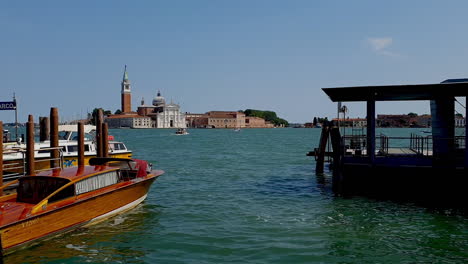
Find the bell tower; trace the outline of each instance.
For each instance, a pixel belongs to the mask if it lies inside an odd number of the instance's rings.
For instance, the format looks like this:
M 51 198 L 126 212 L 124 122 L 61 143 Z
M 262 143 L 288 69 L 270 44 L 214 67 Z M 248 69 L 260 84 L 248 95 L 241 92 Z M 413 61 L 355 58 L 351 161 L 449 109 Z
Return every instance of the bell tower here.
M 131 112 L 131 85 L 129 79 L 128 80 L 127 66 L 125 65 L 124 73 L 123 75 L 123 79 L 121 83 L 121 109 L 122 113 L 127 113 Z

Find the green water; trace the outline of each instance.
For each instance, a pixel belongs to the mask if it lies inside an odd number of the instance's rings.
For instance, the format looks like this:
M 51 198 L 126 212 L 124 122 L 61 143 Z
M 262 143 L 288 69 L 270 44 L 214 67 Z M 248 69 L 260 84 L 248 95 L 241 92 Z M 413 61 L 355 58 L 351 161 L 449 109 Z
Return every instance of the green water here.
M 315 160 L 304 155 L 318 144 L 320 129 L 246 129 L 241 131 L 200 129 L 189 131 L 190 135 L 178 136 L 173 134 L 174 130 L 112 130 L 111 134 L 123 141 L 134 151 L 134 157 L 148 160 L 167 172 L 154 183 L 146 201 L 134 210 L 94 226 L 56 237 L 6 257 L 5 263 L 466 263 L 468 259 L 468 223 L 466 217 L 447 210 L 433 210 L 406 203 L 372 200 L 361 197 L 347 198 L 335 197 L 330 189 L 331 176 L 317 177 L 314 172 Z M 390 130 L 385 134 L 409 134 L 412 130 Z

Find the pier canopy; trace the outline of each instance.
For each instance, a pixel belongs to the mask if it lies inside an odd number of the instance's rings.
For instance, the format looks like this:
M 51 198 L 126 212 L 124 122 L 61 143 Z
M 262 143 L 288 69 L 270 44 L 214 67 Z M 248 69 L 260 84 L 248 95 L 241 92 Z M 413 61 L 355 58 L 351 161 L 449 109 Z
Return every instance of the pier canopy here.
M 333 102 L 347 102 L 368 101 L 372 96 L 375 101 L 402 101 L 425 100 L 434 100 L 441 97 L 453 96 L 454 97 L 468 96 L 468 79 L 449 79 L 441 83 L 431 84 L 403 85 L 370 86 L 348 87 L 326 88 L 322 88 L 324 92 L 328 95 Z

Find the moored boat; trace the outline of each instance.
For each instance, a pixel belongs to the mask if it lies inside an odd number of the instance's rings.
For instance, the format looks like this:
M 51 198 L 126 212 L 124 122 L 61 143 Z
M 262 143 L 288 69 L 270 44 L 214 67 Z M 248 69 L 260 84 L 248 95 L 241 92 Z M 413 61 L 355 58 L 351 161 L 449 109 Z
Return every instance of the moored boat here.
M 44 171 L 32 176 L 25 176 L 0 188 L 2 189 L 17 182 L 18 186 L 16 193 L 0 197 L 0 236 L 1 254 L 6 254 L 40 240 L 52 236 L 94 223 L 101 221 L 132 208 L 139 204 L 146 198 L 149 188 L 156 178 L 165 172 L 158 170 L 152 170 L 151 165 L 145 161 L 119 158 L 93 158 L 88 162 L 92 165 Z
M 59 141 L 60 161 L 61 167 L 68 167 L 77 166 L 78 148 L 78 144 L 77 140 L 78 136 L 77 125 L 62 125 L 58 127 L 59 133 Z M 10 181 L 24 175 L 24 169 L 26 145 L 21 143 L 11 142 L 6 144 L 3 150 L 4 170 L 4 181 Z M 46 170 L 50 169 L 50 153 L 52 149 L 50 146 L 50 140 L 35 143 L 35 163 L 36 171 Z M 84 133 L 85 131 L 84 139 L 85 153 L 84 151 L 85 164 L 88 164 L 90 158 L 96 157 L 97 149 L 95 139 L 95 133 L 96 127 L 91 125 L 84 125 Z M 128 150 L 124 143 L 119 141 L 115 141 L 111 135 L 108 143 L 109 149 L 109 156 L 116 158 L 132 158 L 132 151 Z

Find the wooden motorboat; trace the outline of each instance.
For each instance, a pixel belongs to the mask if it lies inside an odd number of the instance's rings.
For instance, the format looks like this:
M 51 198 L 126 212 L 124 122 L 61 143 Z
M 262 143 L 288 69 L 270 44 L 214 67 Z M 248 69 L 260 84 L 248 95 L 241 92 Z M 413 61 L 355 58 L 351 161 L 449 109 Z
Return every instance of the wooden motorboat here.
M 76 228 L 98 222 L 134 207 L 140 203 L 146 198 L 149 188 L 156 178 L 165 173 L 160 170 L 152 170 L 151 165 L 142 160 L 118 158 L 93 158 L 88 162 L 92 165 L 44 171 L 32 176 L 24 176 L 7 185 L 12 185 L 16 181 L 18 185 L 16 193 L 0 197 L 0 236 L 1 254 L 7 254 L 15 250 L 29 245 L 42 239 L 72 230 Z

